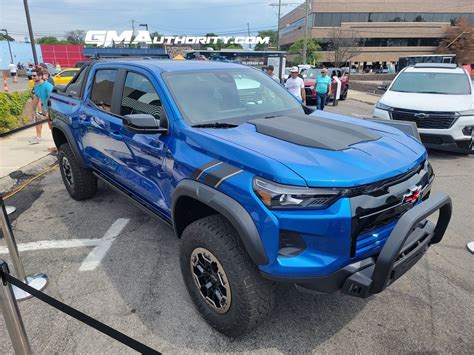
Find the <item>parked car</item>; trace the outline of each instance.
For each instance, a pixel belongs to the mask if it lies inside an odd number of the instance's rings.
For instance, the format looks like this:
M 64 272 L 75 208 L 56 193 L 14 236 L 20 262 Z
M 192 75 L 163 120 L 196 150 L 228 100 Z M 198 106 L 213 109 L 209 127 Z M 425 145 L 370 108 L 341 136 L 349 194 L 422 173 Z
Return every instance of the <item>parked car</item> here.
M 382 291 L 416 264 L 430 245 L 440 242 L 448 225 L 451 212 L 450 198 L 444 193 L 430 194 L 434 175 L 423 144 L 390 126 L 340 115 L 320 116 L 300 103 L 280 85 L 262 71 L 239 64 L 208 61 L 125 60 L 98 60 L 84 67 L 68 86 L 54 89 L 49 101 L 53 138 L 57 147 L 61 175 L 67 191 L 76 201 L 91 198 L 96 194 L 99 180 L 171 226 L 180 240 L 180 262 L 184 282 L 198 311 L 216 330 L 233 337 L 246 333 L 271 311 L 275 302 L 274 282 L 296 284 L 301 291 L 331 293 L 337 291 L 363 299 Z M 437 226 L 425 218 L 440 210 Z
M 61 71 L 55 75 L 54 76 L 54 81 L 55 85 L 67 85 L 78 72 L 79 72 L 80 68 L 69 68 Z
M 385 93 L 375 106 L 373 113 L 374 118 L 398 120 L 416 122 L 421 137 L 426 147 L 467 153 L 471 151 L 473 142 L 474 122 L 474 89 L 469 75 L 464 68 L 458 68 L 456 64 L 424 63 L 403 69 L 386 89 Z
M 315 84 L 317 76 L 321 74 L 321 69 L 309 69 L 302 72 L 303 77 L 305 86 L 306 98 L 306 103 L 309 105 L 316 105 L 316 91 Z M 328 68 L 328 73 L 332 78 L 335 76 L 339 77 L 341 81 L 341 89 L 340 100 L 344 100 L 347 98 L 349 87 L 349 76 L 344 74 L 343 70 L 339 68 Z M 332 93 L 334 93 L 337 87 L 336 81 L 333 78 L 331 88 Z M 332 99 L 331 97 L 326 98 L 328 101 Z

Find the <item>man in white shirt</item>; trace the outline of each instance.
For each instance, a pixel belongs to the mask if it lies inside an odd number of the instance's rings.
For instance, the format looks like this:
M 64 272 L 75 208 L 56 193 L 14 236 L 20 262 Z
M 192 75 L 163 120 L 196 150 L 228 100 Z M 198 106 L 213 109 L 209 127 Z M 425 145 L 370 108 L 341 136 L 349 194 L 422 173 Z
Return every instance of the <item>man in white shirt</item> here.
M 9 69 L 12 79 L 13 77 L 13 82 L 16 83 L 18 82 L 17 77 L 17 67 L 12 61 L 9 65 Z
M 306 98 L 305 94 L 304 81 L 298 76 L 299 72 L 299 68 L 295 66 L 290 69 L 290 76 L 287 80 L 285 84 L 285 86 L 292 95 L 293 95 L 303 103 L 306 103 Z

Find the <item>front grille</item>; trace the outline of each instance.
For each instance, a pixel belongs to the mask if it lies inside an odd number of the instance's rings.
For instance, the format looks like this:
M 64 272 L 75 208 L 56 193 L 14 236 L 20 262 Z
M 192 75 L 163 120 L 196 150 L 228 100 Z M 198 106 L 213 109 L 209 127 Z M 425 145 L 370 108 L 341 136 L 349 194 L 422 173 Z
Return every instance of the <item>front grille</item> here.
M 455 112 L 441 112 L 415 111 L 411 110 L 399 109 L 395 108 L 391 113 L 392 120 L 399 120 L 404 121 L 415 122 L 418 128 L 437 129 L 449 129 L 454 123 L 457 120 L 458 116 Z

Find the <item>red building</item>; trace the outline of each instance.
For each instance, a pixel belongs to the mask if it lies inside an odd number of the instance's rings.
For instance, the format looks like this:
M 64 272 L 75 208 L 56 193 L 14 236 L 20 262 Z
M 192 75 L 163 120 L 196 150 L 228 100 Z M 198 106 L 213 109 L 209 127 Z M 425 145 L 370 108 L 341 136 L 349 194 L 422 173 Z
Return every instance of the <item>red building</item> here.
M 41 50 L 43 58 L 43 62 L 48 63 L 54 64 L 59 64 L 62 68 L 73 67 L 77 62 L 82 61 L 88 61 L 88 58 L 83 56 L 83 45 L 57 45 L 41 44 Z

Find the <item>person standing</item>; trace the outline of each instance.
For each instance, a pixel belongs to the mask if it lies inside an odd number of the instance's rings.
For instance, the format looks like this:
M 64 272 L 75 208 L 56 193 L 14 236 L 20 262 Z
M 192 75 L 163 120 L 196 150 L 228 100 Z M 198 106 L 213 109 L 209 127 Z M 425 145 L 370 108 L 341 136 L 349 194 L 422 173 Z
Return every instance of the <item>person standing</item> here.
M 268 67 L 267 65 L 266 71 L 267 75 L 268 75 L 277 82 L 280 83 L 280 79 L 274 73 L 274 67 L 273 65 L 269 65 Z
M 17 65 L 15 65 L 12 61 L 9 65 L 9 69 L 11 76 L 13 80 L 13 83 L 17 83 L 18 82 L 17 75 L 17 69 L 18 71 Z
M 49 72 L 47 71 L 49 70 L 43 69 L 43 80 L 49 82 L 50 84 L 54 86 L 55 85 L 54 80 L 51 76 Z
M 285 86 L 292 95 L 293 95 L 304 104 L 306 103 L 306 98 L 304 85 L 304 81 L 299 76 L 299 71 L 298 67 L 295 66 L 290 69 L 290 76 L 286 81 Z
M 43 79 L 44 73 L 42 69 L 34 69 L 32 72 L 32 78 L 35 83 L 34 89 L 33 108 L 33 121 L 41 121 L 46 118 L 49 118 L 47 110 L 47 102 L 51 93 L 53 89 L 53 85 Z M 42 123 L 36 124 L 36 136 L 31 139 L 29 144 L 39 144 L 41 139 Z M 51 122 L 48 120 L 48 124 L 51 130 Z
M 325 105 L 327 98 L 331 93 L 331 79 L 327 74 L 328 70 L 325 68 L 323 68 L 320 75 L 316 78 L 316 99 L 317 109 L 320 110 L 324 110 Z

